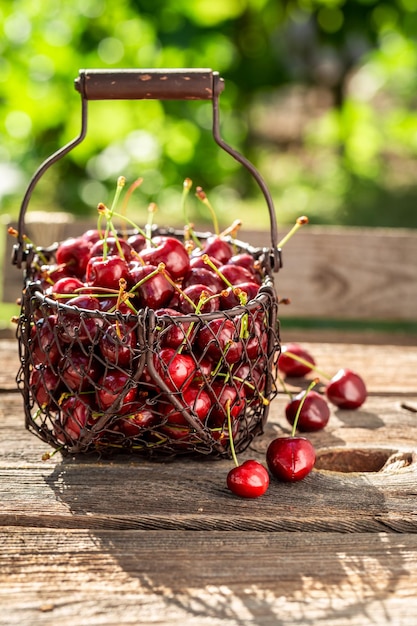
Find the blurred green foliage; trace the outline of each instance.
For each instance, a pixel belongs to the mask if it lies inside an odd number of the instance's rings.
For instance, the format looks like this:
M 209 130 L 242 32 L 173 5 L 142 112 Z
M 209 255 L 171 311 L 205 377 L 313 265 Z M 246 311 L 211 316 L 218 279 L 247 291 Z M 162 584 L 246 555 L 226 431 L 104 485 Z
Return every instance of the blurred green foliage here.
M 416 111 L 417 75 L 417 0 L 192 0 L 16 0 L 4 0 L 0 12 L 0 210 L 16 215 L 27 181 L 43 160 L 79 132 L 80 116 L 79 97 L 72 84 L 80 68 L 117 68 L 212 67 L 226 79 L 226 89 L 221 98 L 222 132 L 226 140 L 258 166 L 272 192 L 279 221 L 288 223 L 304 212 L 315 223 L 405 227 L 416 227 L 417 115 Z M 143 211 L 151 200 L 161 207 L 160 224 L 164 210 L 172 221 L 178 218 L 183 178 L 188 177 L 204 187 L 226 223 L 237 215 L 259 227 L 268 223 L 260 209 L 260 195 L 247 173 L 215 145 L 211 136 L 211 104 L 206 102 L 107 101 L 90 103 L 88 135 L 84 142 L 48 172 L 33 196 L 33 208 L 94 215 L 98 201 L 110 202 L 118 175 L 124 174 L 131 183 L 140 176 L 145 179 L 135 200 Z M 208 217 L 198 201 L 191 207 L 195 221 Z

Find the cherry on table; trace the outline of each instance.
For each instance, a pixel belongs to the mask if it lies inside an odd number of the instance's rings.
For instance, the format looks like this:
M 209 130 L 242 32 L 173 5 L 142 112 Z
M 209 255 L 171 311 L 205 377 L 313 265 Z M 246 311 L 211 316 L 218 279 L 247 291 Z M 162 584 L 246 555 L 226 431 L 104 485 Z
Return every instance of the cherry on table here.
M 330 380 L 326 387 L 326 394 L 330 402 L 342 409 L 357 409 L 364 403 L 367 397 L 367 391 L 366 386 L 361 376 L 349 369 L 342 368 Z
M 267 491 L 269 484 L 269 474 L 265 467 L 260 463 L 255 460 L 248 460 L 230 470 L 227 476 L 227 486 L 231 492 L 238 496 L 246 498 L 257 498 L 261 496 Z
M 310 473 L 314 466 L 316 458 L 315 450 L 312 444 L 308 439 L 298 436 L 289 436 L 274 439 L 268 446 L 266 456 L 267 464 L 270 471 L 273 476 L 282 481 L 289 482 L 293 482 L 301 480 Z
M 299 416 L 297 426 L 299 431 L 306 432 L 316 431 L 324 428 L 328 423 L 330 416 L 330 409 L 324 397 L 313 389 L 307 392 L 303 390 L 293 397 L 291 401 L 285 406 L 285 414 L 289 423 L 293 426 L 299 406 L 303 402 Z
M 314 369 L 315 361 L 314 357 L 305 349 L 301 345 L 294 343 L 290 343 L 282 346 L 281 353 L 278 360 L 278 369 L 288 377 L 303 377 Z M 292 354 L 300 358 L 306 362 L 302 363 L 291 356 Z M 307 365 L 311 362 L 311 366 Z

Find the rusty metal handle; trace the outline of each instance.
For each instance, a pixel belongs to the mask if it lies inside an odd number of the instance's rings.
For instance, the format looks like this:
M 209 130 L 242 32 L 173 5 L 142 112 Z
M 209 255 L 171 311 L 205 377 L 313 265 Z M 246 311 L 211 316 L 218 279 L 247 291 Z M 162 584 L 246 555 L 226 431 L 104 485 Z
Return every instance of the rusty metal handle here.
M 219 74 L 209 69 L 161 69 L 157 70 L 143 69 L 119 69 L 113 70 L 91 69 L 80 70 L 79 75 L 75 82 L 75 87 L 86 100 L 101 100 L 124 99 L 128 100 L 143 99 L 174 100 L 209 100 L 213 98 L 213 77 Z M 222 90 L 224 86 L 223 80 L 221 80 Z

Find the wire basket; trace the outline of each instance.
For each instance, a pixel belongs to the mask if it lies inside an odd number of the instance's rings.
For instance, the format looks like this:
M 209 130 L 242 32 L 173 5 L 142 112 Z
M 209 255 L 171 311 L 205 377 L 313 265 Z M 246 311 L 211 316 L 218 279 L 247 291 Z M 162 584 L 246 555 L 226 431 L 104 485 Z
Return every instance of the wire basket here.
M 82 97 L 82 121 L 80 134 L 69 144 L 47 159 L 32 178 L 23 201 L 19 217 L 18 241 L 14 249 L 13 263 L 25 271 L 22 305 L 17 328 L 20 362 L 17 380 L 24 402 L 26 428 L 63 454 L 132 452 L 161 458 L 183 454 L 193 455 L 230 456 L 230 436 L 237 451 L 242 451 L 264 430 L 270 403 L 276 394 L 276 364 L 280 351 L 277 311 L 278 303 L 274 285 L 274 274 L 281 265 L 280 251 L 276 246 L 277 228 L 270 194 L 255 168 L 221 139 L 219 131 L 218 98 L 223 88 L 223 80 L 212 70 L 120 70 L 113 72 L 87 70 L 81 72 L 75 84 Z M 34 186 L 46 170 L 84 138 L 87 120 L 87 100 L 110 98 L 212 99 L 213 104 L 213 135 L 217 143 L 249 170 L 263 191 L 271 218 L 271 247 L 255 248 L 230 236 L 224 239 L 231 255 L 244 254 L 253 260 L 253 280 L 259 287 L 247 300 L 237 300 L 234 290 L 220 290 L 200 312 L 186 311 L 178 305 L 178 291 L 162 306 L 144 304 L 136 291 L 129 295 L 137 300 L 137 314 L 114 304 L 115 296 L 100 299 L 88 292 L 65 300 L 58 299 L 43 278 L 42 265 L 55 266 L 59 243 L 41 251 L 27 244 L 24 236 L 26 211 Z M 152 236 L 182 241 L 185 233 L 172 229 L 153 228 Z M 204 248 L 212 233 L 196 233 Z M 176 284 L 181 285 L 186 277 L 176 277 Z

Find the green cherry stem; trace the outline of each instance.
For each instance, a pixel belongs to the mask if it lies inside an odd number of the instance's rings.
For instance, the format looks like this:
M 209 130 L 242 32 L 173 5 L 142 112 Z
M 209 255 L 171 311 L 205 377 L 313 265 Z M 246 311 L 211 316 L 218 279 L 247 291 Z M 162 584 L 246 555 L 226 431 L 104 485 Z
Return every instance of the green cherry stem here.
M 240 466 L 239 465 L 234 445 L 232 429 L 230 405 L 231 403 L 230 398 L 226 403 L 227 420 L 229 436 L 231 454 L 236 467 Z
M 298 407 L 297 410 L 294 421 L 291 433 L 291 437 L 294 437 L 296 433 L 296 429 L 303 405 L 307 397 L 307 395 L 315 386 L 317 384 L 320 382 L 319 379 L 314 379 L 309 385 L 306 390 Z
M 185 227 L 186 233 L 187 231 L 187 236 L 191 238 L 197 248 L 202 249 L 202 244 L 198 239 L 190 222 L 186 205 L 186 201 L 190 190 L 193 184 L 191 178 L 186 178 L 183 183 L 183 189 L 181 197 L 181 206 Z
M 278 248 L 282 248 L 287 242 L 301 227 L 309 222 L 308 217 L 304 216 L 300 216 L 302 217 L 297 218 L 296 222 L 289 232 L 278 242 L 277 247 Z
M 219 235 L 219 226 L 217 216 L 214 210 L 203 189 L 200 186 L 196 188 L 196 196 L 209 210 L 212 218 L 214 231 L 217 236 Z
M 157 205 L 153 202 L 151 202 L 148 207 L 147 213 L 148 217 L 147 222 L 145 227 L 146 239 L 146 248 L 153 248 L 152 237 L 152 230 L 154 218 L 155 213 L 157 209 Z

